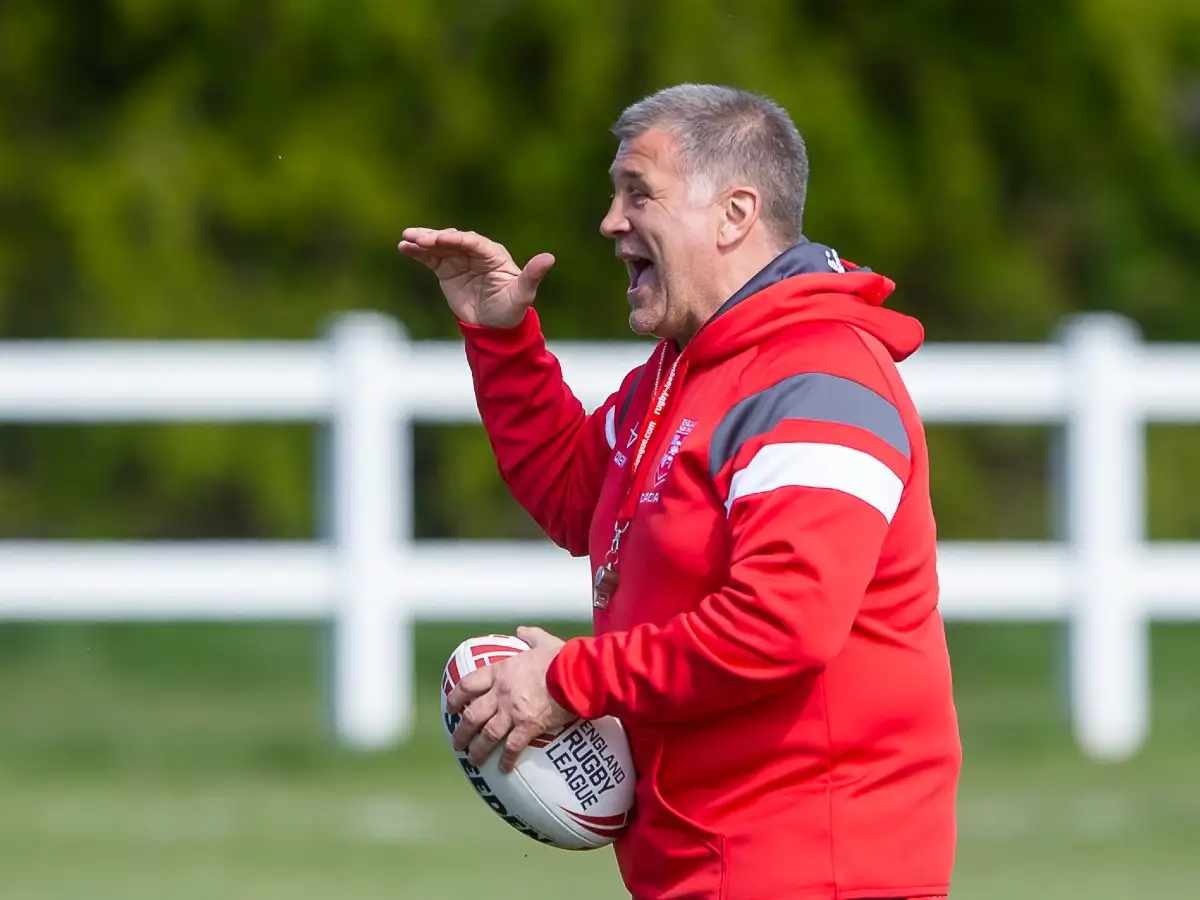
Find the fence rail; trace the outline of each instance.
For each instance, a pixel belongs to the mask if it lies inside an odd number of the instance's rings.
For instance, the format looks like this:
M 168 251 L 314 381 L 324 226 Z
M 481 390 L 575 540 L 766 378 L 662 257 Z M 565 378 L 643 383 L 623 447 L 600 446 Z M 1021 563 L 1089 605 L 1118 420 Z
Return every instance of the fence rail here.
M 409 342 L 398 324 L 373 313 L 341 316 L 323 340 L 308 342 L 12 342 L 0 347 L 0 420 L 23 422 L 310 421 L 328 423 L 329 444 L 318 472 L 324 504 L 324 536 L 317 542 L 240 541 L 127 543 L 0 541 L 0 620 L 186 620 L 297 619 L 329 621 L 333 627 L 333 719 L 338 738 L 356 748 L 376 748 L 407 739 L 414 721 L 411 625 L 415 619 L 588 617 L 588 565 L 538 541 L 414 541 L 412 534 L 411 424 L 479 421 L 461 346 L 450 342 Z M 1129 321 L 1110 315 L 1089 315 L 1066 322 L 1059 341 L 1043 345 L 928 345 L 900 368 L 926 422 L 1059 425 L 1054 484 L 1061 539 L 1053 542 L 942 542 L 938 553 L 946 619 L 985 621 L 1065 620 L 1069 625 L 1070 699 L 1074 729 L 1081 747 L 1094 758 L 1121 759 L 1137 753 L 1149 729 L 1148 623 L 1155 619 L 1200 619 L 1200 544 L 1145 542 L 1145 430 L 1150 421 L 1200 422 L 1200 346 L 1144 345 Z M 646 343 L 553 345 L 568 382 L 589 409 L 601 403 L 627 370 L 645 359 Z

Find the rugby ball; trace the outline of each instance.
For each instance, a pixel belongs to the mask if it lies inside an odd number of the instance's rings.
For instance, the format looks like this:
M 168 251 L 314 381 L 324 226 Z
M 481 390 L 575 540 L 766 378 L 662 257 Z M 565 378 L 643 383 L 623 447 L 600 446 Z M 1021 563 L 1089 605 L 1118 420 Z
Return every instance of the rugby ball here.
M 444 733 L 461 771 L 486 805 L 507 824 L 528 837 L 551 847 L 579 851 L 598 849 L 612 844 L 626 828 L 634 803 L 635 776 L 629 745 L 621 722 L 613 717 L 576 721 L 555 732 L 540 735 L 521 753 L 513 770 L 503 775 L 499 769 L 500 747 L 478 768 L 470 762 L 466 751 L 454 751 L 452 737 L 462 717 L 448 714 L 446 701 L 457 682 L 469 672 L 527 651 L 530 646 L 514 636 L 487 635 L 468 639 L 458 646 L 445 666 L 442 682 L 442 718 Z

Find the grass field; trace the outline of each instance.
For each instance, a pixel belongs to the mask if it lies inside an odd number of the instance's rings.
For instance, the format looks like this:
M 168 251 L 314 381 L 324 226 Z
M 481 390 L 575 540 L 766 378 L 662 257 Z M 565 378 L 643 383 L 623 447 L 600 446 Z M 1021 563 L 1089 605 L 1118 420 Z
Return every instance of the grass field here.
M 0 900 L 314 900 L 333 897 L 408 900 L 484 890 L 495 900 L 561 897 L 568 877 L 576 900 L 624 897 L 610 853 L 574 854 L 548 850 L 512 832 L 485 809 L 452 766 L 435 726 L 436 679 L 449 649 L 463 636 L 512 624 L 495 622 L 419 629 L 423 703 L 417 739 L 400 751 L 354 759 L 330 749 L 323 736 L 318 630 L 301 626 L 154 626 L 59 627 L 3 626 L 0 635 Z M 1083 763 L 1072 746 L 1057 677 L 1057 633 L 1045 627 L 955 626 L 951 633 L 967 762 L 961 798 L 961 841 L 956 899 L 1119 900 L 1200 895 L 1200 628 L 1158 628 L 1155 633 L 1155 718 L 1152 744 L 1133 764 L 1111 767 Z

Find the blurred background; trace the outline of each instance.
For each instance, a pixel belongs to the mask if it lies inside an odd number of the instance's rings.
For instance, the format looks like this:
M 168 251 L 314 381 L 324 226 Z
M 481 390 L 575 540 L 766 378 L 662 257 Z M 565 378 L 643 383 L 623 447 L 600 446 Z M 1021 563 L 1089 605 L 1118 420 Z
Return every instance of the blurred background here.
M 625 274 L 597 229 L 609 198 L 610 125 L 625 105 L 672 82 L 716 80 L 767 93 L 789 108 L 808 143 L 812 169 L 806 233 L 898 281 L 892 306 L 921 317 L 931 341 L 1047 342 L 1068 314 L 1099 309 L 1129 316 L 1149 341 L 1200 341 L 1200 5 L 1191 0 L 1053 0 L 1005 3 L 656 0 L 238 1 L 228 0 L 6 0 L 0 7 L 0 339 L 313 339 L 339 310 L 373 309 L 400 320 L 414 340 L 455 339 L 455 326 L 429 273 L 394 250 L 405 225 L 475 229 L 505 242 L 519 262 L 547 249 L 559 258 L 538 299 L 549 338 L 628 341 Z M 0 899 L 74 900 L 383 898 L 418 898 L 483 887 L 494 897 L 622 897 L 611 855 L 551 852 L 509 831 L 475 799 L 445 751 L 435 714 L 437 681 L 448 652 L 465 636 L 516 625 L 501 607 L 487 622 L 417 623 L 418 732 L 409 744 L 377 753 L 353 754 L 330 741 L 322 683 L 327 630 L 320 624 L 42 624 L 0 621 Z M 1063 630 L 1057 625 L 950 625 L 965 754 L 956 898 L 1200 897 L 1200 630 L 1190 624 L 1152 626 L 1153 723 L 1148 744 L 1130 763 L 1091 763 L 1074 744 L 1063 684 Z M 0 536 L 19 539 L 156 540 L 317 537 L 316 427 L 303 425 L 96 425 L 0 425 Z M 1047 428 L 929 425 L 934 497 L 942 538 L 1036 540 L 1052 536 Z M 536 538 L 538 532 L 498 478 L 485 435 L 478 426 L 418 426 L 415 435 L 415 531 L 419 538 Z M 1159 540 L 1200 540 L 1200 430 L 1183 425 L 1149 428 L 1147 536 Z M 587 624 L 541 622 L 566 637 Z

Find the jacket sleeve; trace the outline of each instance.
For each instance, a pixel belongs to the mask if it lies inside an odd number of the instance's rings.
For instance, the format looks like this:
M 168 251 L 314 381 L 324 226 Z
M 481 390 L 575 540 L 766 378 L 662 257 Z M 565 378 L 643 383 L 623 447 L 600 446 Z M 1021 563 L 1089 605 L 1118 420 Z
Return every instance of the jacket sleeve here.
M 480 414 L 498 465 L 499 472 L 517 500 L 553 542 L 579 557 L 588 553 L 588 531 L 615 439 L 615 421 L 621 400 L 636 370 L 628 374 L 620 389 L 589 415 L 564 381 L 558 360 L 547 349 L 536 313 L 531 309 L 519 326 L 511 329 L 492 329 L 460 323 Z
M 559 704 L 585 719 L 613 715 L 628 721 L 671 723 L 711 715 L 762 697 L 785 686 L 796 675 L 823 667 L 843 646 L 877 566 L 883 542 L 909 476 L 909 457 L 869 431 L 845 425 L 788 419 L 739 448 L 718 484 L 725 483 L 731 557 L 726 582 L 694 609 L 657 624 L 645 624 L 593 638 L 568 640 L 548 671 L 547 686 Z

